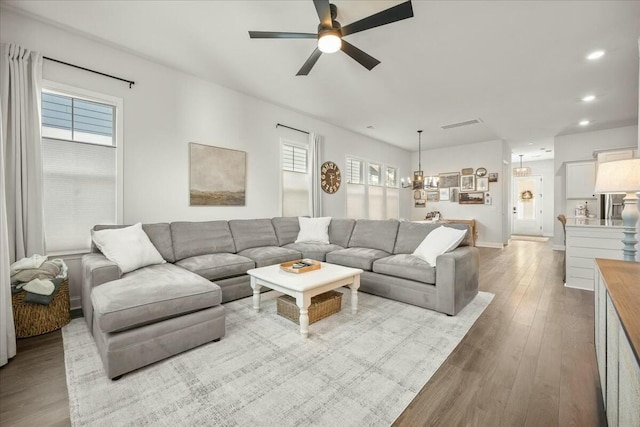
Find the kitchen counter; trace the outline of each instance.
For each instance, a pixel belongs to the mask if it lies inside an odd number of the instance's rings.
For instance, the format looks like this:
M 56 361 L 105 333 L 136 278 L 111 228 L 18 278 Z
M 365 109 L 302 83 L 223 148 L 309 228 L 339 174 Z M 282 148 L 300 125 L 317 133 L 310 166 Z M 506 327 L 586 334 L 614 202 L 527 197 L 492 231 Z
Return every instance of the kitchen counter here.
M 566 227 L 597 227 L 620 228 L 620 229 L 624 228 L 622 220 L 607 220 L 592 218 L 585 218 L 567 217 Z

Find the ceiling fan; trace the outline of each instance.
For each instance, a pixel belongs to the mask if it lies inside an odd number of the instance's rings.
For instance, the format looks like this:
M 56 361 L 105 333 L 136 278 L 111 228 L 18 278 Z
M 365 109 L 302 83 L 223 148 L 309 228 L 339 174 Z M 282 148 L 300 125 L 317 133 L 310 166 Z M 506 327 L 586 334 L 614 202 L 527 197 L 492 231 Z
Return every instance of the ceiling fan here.
M 308 75 L 322 53 L 331 53 L 341 50 L 370 71 L 381 62 L 344 40 L 343 37 L 352 34 L 405 19 L 413 17 L 413 10 L 410 0 L 352 23 L 343 27 L 336 19 L 337 15 L 337 7 L 328 0 L 313 0 L 320 22 L 317 33 L 270 32 L 260 31 L 249 31 L 250 38 L 302 39 L 318 38 L 318 46 L 313 52 L 296 75 Z

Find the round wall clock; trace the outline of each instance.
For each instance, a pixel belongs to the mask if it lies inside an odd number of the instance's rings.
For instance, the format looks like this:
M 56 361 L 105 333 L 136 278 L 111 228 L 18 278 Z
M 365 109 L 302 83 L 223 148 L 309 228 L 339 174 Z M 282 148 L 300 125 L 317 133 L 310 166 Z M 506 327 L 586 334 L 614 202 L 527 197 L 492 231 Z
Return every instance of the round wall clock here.
M 341 182 L 341 173 L 337 165 L 334 162 L 328 161 L 321 166 L 321 187 L 323 191 L 329 194 L 333 194 L 339 189 Z
M 480 177 L 484 177 L 487 173 L 487 172 L 486 168 L 482 167 L 476 170 L 476 176 Z

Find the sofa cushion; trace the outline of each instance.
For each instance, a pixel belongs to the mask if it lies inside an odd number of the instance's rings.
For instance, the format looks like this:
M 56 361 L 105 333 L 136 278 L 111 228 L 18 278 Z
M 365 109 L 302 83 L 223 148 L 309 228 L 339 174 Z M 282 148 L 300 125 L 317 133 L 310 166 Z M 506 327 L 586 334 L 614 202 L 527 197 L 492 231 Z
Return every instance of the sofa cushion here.
M 219 286 L 200 276 L 172 264 L 166 263 L 146 267 L 127 274 L 120 279 L 106 283 L 93 289 L 91 299 L 94 310 L 94 320 L 102 332 L 115 332 L 153 323 L 220 304 L 221 300 L 221 291 Z
M 287 248 L 275 246 L 268 246 L 264 247 L 249 248 L 239 252 L 238 255 L 252 259 L 256 263 L 255 268 L 301 259 L 303 255 L 298 251 Z
M 390 256 L 389 253 L 381 250 L 368 248 L 348 248 L 331 252 L 326 255 L 326 261 L 330 263 L 371 271 L 373 263 L 376 260 Z
M 429 284 L 435 284 L 436 273 L 436 269 L 423 260 L 410 254 L 399 254 L 377 260 L 373 263 L 373 272 L 403 278 Z
M 92 230 L 91 235 L 92 240 L 104 255 L 107 259 L 117 264 L 121 271 L 124 273 L 130 272 L 149 265 L 166 263 L 162 256 L 151 242 L 147 234 L 143 231 L 141 222 L 128 227 L 116 229 L 108 229 L 96 231 Z
M 171 231 L 174 247 L 175 259 L 179 260 L 200 255 L 215 253 L 235 253 L 236 249 L 234 243 L 227 221 L 220 221 L 194 222 L 175 222 L 171 223 Z
M 255 219 L 253 220 L 229 220 L 229 226 L 232 233 L 236 248 L 238 253 L 246 249 L 251 248 L 270 246 L 278 246 L 278 242 L 273 225 L 270 219 Z
M 349 248 L 357 247 L 375 249 L 391 253 L 394 248 L 399 222 L 396 220 L 357 220 L 348 245 Z
M 403 222 L 399 224 L 399 226 L 395 246 L 393 252 L 395 254 L 412 254 L 419 245 L 430 232 L 441 225 L 437 223 L 425 223 Z
M 332 218 L 328 230 L 330 243 L 346 248 L 348 245 L 353 229 L 355 225 L 356 221 L 355 219 L 339 218 L 340 219 Z
M 271 219 L 274 230 L 276 234 L 279 246 L 284 246 L 291 243 L 294 243 L 298 235 L 299 231 L 299 222 L 298 217 L 275 217 Z
M 168 223 L 158 223 L 156 224 L 143 224 L 142 228 L 158 251 L 167 262 L 175 262 L 170 226 Z M 126 225 L 95 225 L 93 230 L 98 231 L 108 229 L 117 229 L 127 227 Z M 92 240 L 92 251 L 98 251 L 98 250 Z
M 291 243 L 284 246 L 286 248 L 292 249 L 297 251 L 301 253 L 303 258 L 308 258 L 320 261 L 325 261 L 327 252 L 328 253 L 336 250 L 345 249 L 337 245 L 330 244 L 308 243 Z
M 255 262 L 251 259 L 236 254 L 220 253 L 213 254 L 201 255 L 184 259 L 175 263 L 177 265 L 210 280 L 222 279 L 246 274 L 247 271 L 255 267 Z

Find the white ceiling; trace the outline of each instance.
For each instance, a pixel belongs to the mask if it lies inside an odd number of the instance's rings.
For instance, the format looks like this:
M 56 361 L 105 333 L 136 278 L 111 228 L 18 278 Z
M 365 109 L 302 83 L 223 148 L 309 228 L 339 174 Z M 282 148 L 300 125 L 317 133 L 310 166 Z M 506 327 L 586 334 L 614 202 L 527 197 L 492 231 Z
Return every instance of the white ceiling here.
M 638 39 L 640 35 L 640 1 L 413 1 L 414 18 L 348 36 L 347 40 L 382 62 L 370 72 L 343 53 L 323 54 L 307 78 L 294 76 L 315 47 L 315 40 L 250 40 L 248 30 L 315 32 L 319 21 L 311 0 L 285 1 L 254 1 L 2 1 L 11 8 L 74 29 L 153 60 L 253 96 L 314 116 L 330 123 L 413 151 L 417 149 L 416 129 L 423 129 L 423 149 L 503 138 L 511 144 L 515 160 L 525 153 L 525 160 L 541 160 L 532 155 L 554 156 L 540 148 L 553 149 L 553 136 L 638 123 Z M 400 3 L 396 1 L 356 1 L 336 0 L 339 21 L 344 25 Z M 444 131 L 440 126 L 480 117 L 483 123 Z M 606 49 L 606 55 L 599 61 L 586 61 L 585 56 L 595 49 Z M 596 94 L 597 100 L 588 104 L 579 99 L 588 94 Z M 593 123 L 581 129 L 576 123 L 587 118 Z

